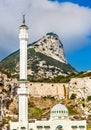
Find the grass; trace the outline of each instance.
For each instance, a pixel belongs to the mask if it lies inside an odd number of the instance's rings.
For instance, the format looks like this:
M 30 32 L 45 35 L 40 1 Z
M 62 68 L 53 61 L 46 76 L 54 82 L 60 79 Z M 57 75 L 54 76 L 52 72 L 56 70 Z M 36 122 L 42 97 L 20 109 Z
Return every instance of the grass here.
M 90 123 L 88 124 L 87 125 L 87 130 L 91 130 L 91 123 Z
M 40 108 L 36 108 L 32 107 L 30 108 L 29 109 L 29 118 L 37 118 L 41 116 L 42 114 L 42 110 Z

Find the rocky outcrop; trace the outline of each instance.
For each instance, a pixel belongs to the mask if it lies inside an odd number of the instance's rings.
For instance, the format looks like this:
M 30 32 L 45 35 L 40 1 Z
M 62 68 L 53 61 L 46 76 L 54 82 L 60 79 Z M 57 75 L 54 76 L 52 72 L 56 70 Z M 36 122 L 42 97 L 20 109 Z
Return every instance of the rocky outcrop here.
M 40 52 L 57 60 L 64 63 L 67 63 L 67 61 L 64 54 L 63 45 L 59 39 L 58 35 L 55 34 L 51 32 L 52 33 L 47 33 L 46 36 L 45 36 L 35 43 L 34 44 L 33 46 L 30 46 L 30 48 L 35 48 L 36 53 L 37 52 Z
M 77 98 L 82 98 L 82 97 L 86 99 L 87 99 L 88 96 L 91 96 L 91 78 L 89 77 L 85 77 L 83 78 L 72 78 L 69 84 L 69 97 L 73 94 L 71 93 L 75 93 L 77 96 Z
M 0 72 L 0 82 L 4 84 L 0 84 L 0 110 L 1 116 L 0 114 L 1 118 L 3 118 L 7 116 L 11 115 L 12 111 L 10 109 L 11 104 L 13 104 L 13 102 L 17 103 L 17 98 L 16 100 L 17 96 L 17 91 L 18 83 L 17 79 L 14 79 L 7 76 L 7 75 Z M 12 108 L 15 109 L 13 108 L 17 106 L 16 104 L 14 107 L 14 104 Z

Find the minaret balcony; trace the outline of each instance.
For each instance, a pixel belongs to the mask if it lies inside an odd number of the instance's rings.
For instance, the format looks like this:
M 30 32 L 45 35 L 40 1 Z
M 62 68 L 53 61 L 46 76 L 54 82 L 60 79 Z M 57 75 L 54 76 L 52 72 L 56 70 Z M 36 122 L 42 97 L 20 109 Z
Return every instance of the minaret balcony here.
M 19 83 L 27 83 L 29 81 L 26 79 L 21 79 L 20 78 Z

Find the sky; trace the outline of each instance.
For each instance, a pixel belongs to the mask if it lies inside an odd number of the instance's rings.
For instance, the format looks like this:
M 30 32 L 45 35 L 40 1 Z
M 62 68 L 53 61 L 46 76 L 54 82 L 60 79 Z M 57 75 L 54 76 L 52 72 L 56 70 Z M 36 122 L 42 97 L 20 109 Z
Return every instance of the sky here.
M 68 63 L 72 65 L 76 70 L 81 71 L 86 71 L 91 70 L 91 4 L 90 0 L 0 0 L 0 51 L 0 60 L 1 60 L 10 54 L 19 49 L 19 37 L 18 39 L 19 31 L 19 26 L 21 25 L 22 21 L 22 15 L 25 14 L 26 16 L 26 24 L 28 25 L 29 29 L 29 40 L 28 42 L 29 44 L 40 39 L 41 37 L 45 36 L 47 32 L 52 32 L 56 33 L 59 37 L 64 47 L 64 50 Z

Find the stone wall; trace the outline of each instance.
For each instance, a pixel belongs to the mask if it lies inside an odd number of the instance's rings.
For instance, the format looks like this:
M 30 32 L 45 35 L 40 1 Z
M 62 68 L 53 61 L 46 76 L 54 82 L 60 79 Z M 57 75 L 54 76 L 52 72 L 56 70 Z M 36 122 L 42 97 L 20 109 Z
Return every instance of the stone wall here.
M 28 83 L 29 91 L 30 95 L 34 97 L 53 96 L 56 98 L 60 98 L 61 99 L 66 97 L 67 99 L 67 97 L 71 98 L 69 97 L 73 94 L 71 93 L 75 93 L 77 96 L 77 98 L 82 98 L 82 97 L 86 99 L 88 95 L 89 97 L 91 94 L 91 78 L 89 77 L 85 77 L 83 78 L 72 78 L 70 82 L 68 83 L 33 83 L 35 82 Z
M 45 97 L 49 96 L 62 99 L 63 98 L 68 96 L 68 84 L 62 83 L 64 84 L 60 83 L 34 83 L 32 82 L 28 84 L 29 90 L 30 95 L 34 97 L 42 97 L 40 96 L 44 97 L 47 96 Z

